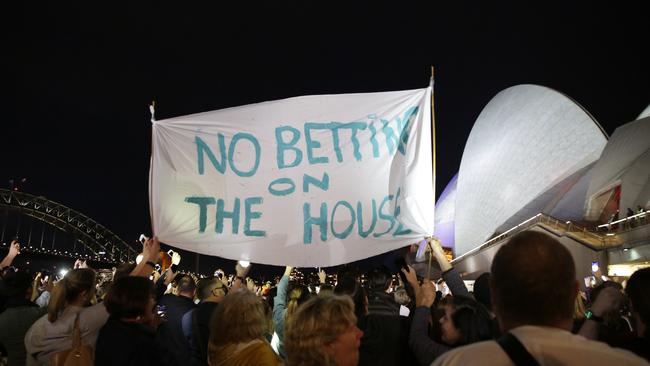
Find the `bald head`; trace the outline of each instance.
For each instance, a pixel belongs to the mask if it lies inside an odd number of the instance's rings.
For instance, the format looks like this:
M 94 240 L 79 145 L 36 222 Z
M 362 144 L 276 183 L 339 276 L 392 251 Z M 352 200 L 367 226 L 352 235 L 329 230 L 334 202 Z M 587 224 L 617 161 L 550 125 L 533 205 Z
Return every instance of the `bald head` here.
M 543 233 L 532 231 L 527 231 L 514 236 L 502 246 L 494 257 L 491 269 L 491 283 L 493 303 L 497 315 L 501 323 L 555 326 L 571 320 L 576 293 L 575 266 L 571 253 L 555 239 Z

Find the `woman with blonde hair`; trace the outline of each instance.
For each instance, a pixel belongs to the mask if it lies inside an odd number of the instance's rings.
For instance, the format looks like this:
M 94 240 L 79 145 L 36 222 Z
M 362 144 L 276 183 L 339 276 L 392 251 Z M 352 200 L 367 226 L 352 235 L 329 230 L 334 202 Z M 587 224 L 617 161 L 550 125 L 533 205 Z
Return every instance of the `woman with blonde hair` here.
M 102 303 L 89 306 L 94 296 L 96 276 L 92 269 L 80 268 L 69 271 L 64 278 L 57 283 L 50 298 L 47 315 L 36 321 L 28 331 L 25 337 L 25 343 L 28 355 L 27 360 L 27 365 L 47 364 L 55 353 L 64 351 L 72 347 L 72 331 L 76 320 L 78 319 L 82 344 L 94 346 L 100 329 L 106 322 L 109 315 Z
M 325 365 L 350 366 L 358 365 L 360 340 L 364 333 L 356 325 L 357 321 L 354 311 L 354 304 L 349 296 L 326 295 L 312 298 L 302 305 L 287 324 L 285 339 L 286 360 L 289 366 Z
M 282 364 L 280 358 L 276 355 L 268 342 L 264 337 L 266 329 L 266 320 L 264 306 L 261 299 L 251 292 L 246 290 L 230 292 L 222 301 L 215 312 L 211 321 L 211 334 L 208 346 L 208 364 L 212 366 L 234 366 L 255 365 L 266 366 Z
M 34 323 L 27 332 L 25 336 L 25 345 L 27 353 L 26 365 L 39 365 L 50 364 L 66 357 L 67 353 L 73 346 L 73 331 L 77 322 L 80 335 L 81 345 L 90 347 L 94 349 L 99 332 L 110 316 L 103 302 L 90 305 L 95 293 L 96 277 L 95 270 L 88 268 L 77 268 L 70 271 L 59 281 L 55 285 L 48 306 L 48 313 Z M 148 277 L 153 269 L 152 260 L 156 260 L 161 246 L 156 238 L 146 240 L 143 250 L 143 260 L 132 271 L 130 275 Z
M 273 343 L 281 357 L 285 357 L 284 348 L 284 327 L 291 318 L 300 305 L 309 299 L 310 295 L 309 291 L 305 285 L 296 285 L 289 292 L 289 277 L 294 267 L 287 266 L 283 275 L 277 287 L 277 294 L 274 299 L 273 316 L 273 323 L 275 332 L 277 336 L 277 343 Z

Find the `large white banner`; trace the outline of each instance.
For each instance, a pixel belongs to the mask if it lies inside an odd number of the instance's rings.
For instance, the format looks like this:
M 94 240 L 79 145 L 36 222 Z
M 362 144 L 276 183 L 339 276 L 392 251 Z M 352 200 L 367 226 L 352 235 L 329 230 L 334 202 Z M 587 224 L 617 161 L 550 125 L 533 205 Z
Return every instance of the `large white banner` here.
M 434 213 L 431 132 L 431 88 L 379 93 L 305 96 L 214 111 L 153 122 L 153 151 L 150 176 L 150 197 L 154 232 L 162 242 L 191 251 L 233 259 L 276 265 L 311 266 L 332 266 L 365 258 L 415 243 L 433 233 Z

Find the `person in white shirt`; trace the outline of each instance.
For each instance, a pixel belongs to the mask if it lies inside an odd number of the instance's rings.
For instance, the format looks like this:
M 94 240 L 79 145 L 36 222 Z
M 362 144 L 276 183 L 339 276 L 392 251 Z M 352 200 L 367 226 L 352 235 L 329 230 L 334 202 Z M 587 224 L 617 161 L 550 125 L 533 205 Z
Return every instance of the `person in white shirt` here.
M 494 310 L 504 336 L 497 341 L 485 341 L 454 349 L 440 356 L 433 365 L 518 365 L 522 364 L 531 365 L 649 365 L 645 360 L 628 351 L 611 347 L 604 343 L 588 340 L 581 336 L 570 333 L 574 302 L 578 289 L 575 273 L 575 265 L 570 252 L 555 239 L 541 232 L 527 231 L 516 235 L 500 248 L 492 261 L 490 285 Z

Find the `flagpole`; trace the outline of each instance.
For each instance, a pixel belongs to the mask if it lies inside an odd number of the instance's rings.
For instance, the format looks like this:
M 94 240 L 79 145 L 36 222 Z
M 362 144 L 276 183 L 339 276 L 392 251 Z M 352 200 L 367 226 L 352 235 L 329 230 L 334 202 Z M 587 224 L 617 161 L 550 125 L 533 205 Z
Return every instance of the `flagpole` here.
M 435 145 L 436 147 L 435 130 L 435 119 L 434 96 L 433 88 L 434 84 L 434 66 L 431 66 L 431 74 L 430 85 L 432 89 L 431 94 L 431 139 L 432 161 L 432 180 L 433 186 L 434 200 L 433 204 L 435 205 L 435 183 L 436 161 L 436 150 Z
M 149 184 L 149 205 L 151 228 L 152 231 L 150 236 L 154 237 L 156 233 L 156 230 L 154 222 L 153 209 L 153 205 L 152 178 L 154 159 L 153 160 L 154 155 L 153 140 L 153 127 L 154 129 L 153 123 L 156 121 L 155 116 L 155 106 L 156 104 L 154 99 L 149 106 L 151 117 L 151 150 L 150 161 Z
M 430 105 L 431 113 L 431 146 L 432 168 L 432 189 L 434 197 L 434 202 L 430 203 L 435 206 L 435 186 L 436 158 L 435 119 L 434 96 L 434 67 L 432 64 L 431 69 L 431 77 L 430 81 L 431 93 L 431 101 Z M 430 280 L 432 255 L 433 253 L 429 239 L 431 239 L 427 237 L 427 247 L 430 249 L 429 254 L 429 258 L 426 276 L 426 280 L 429 281 Z
M 430 281 L 430 277 L 431 269 L 432 258 L 433 252 L 429 242 L 429 238 L 427 238 L 427 247 L 429 250 L 429 258 L 428 263 L 426 276 L 425 277 L 426 281 Z

